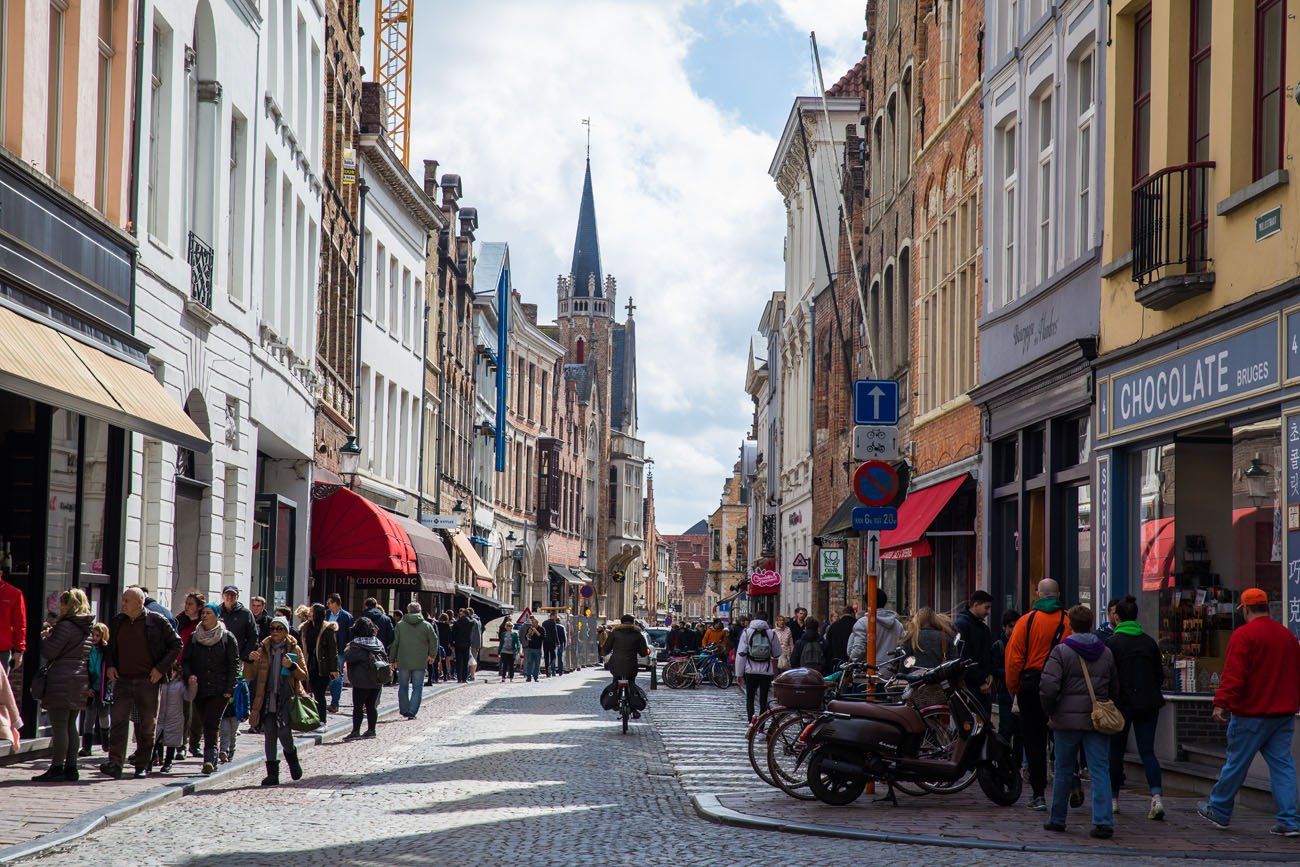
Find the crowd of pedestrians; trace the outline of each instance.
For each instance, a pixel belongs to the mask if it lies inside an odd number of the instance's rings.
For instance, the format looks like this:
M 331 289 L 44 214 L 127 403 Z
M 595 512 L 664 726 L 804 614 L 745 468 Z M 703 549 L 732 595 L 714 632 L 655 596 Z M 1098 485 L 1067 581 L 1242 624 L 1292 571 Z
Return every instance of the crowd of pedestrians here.
M 331 594 L 325 603 L 271 609 L 260 596 L 243 605 L 237 585 L 227 585 L 216 604 L 197 591 L 185 595 L 180 615 L 175 615 L 138 585 L 121 593 L 119 611 L 106 622 L 96 622 L 83 590 L 64 590 L 44 626 L 40 644 L 41 670 L 28 689 L 48 718 L 51 735 L 50 765 L 32 780 L 43 783 L 79 780 L 78 760 L 102 746 L 106 756 L 98 771 L 110 778 L 171 772 L 176 761 L 199 757 L 204 776 L 234 758 L 240 733 L 261 735 L 266 768 L 263 786 L 279 784 L 281 759 L 295 781 L 304 774 L 293 740 L 294 731 L 323 730 L 330 713 L 337 713 L 345 684 L 352 689 L 352 729 L 345 739 L 375 737 L 381 688 L 396 682 L 400 716 L 413 720 L 419 715 L 424 686 L 454 678 L 461 682 L 475 678 L 483 624 L 471 608 L 429 616 L 413 601 L 395 622 L 373 597 L 365 600 L 361 614 L 346 611 L 340 594 Z M 26 645 L 26 612 L 21 596 L 10 598 L 14 586 L 0 581 L 0 687 L 0 733 L 17 744 L 22 718 L 7 672 L 21 664 Z

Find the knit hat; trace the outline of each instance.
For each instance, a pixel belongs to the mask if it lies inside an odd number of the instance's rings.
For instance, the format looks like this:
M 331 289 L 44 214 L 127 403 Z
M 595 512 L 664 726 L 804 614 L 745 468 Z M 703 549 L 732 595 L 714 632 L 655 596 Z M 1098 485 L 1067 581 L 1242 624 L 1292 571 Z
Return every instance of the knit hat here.
M 221 611 L 220 606 L 214 603 L 206 603 L 203 607 L 212 611 L 219 621 L 221 617 Z
M 290 629 L 290 625 L 288 620 L 282 616 L 277 616 L 272 621 L 272 626 L 281 625 L 287 633 Z

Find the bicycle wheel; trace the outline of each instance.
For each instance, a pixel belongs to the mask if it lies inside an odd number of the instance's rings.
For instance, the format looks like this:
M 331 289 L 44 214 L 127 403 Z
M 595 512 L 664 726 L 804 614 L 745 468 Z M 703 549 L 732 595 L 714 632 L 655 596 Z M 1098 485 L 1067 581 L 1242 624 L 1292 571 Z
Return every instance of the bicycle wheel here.
M 758 718 L 750 728 L 747 734 L 747 747 L 748 755 L 751 765 L 755 771 L 764 782 L 775 787 L 777 783 L 773 780 L 766 758 L 768 739 L 774 723 L 785 714 L 781 711 L 767 711 Z
M 795 744 L 804 727 L 816 717 L 811 711 L 786 711 L 769 729 L 767 740 L 767 759 L 770 773 L 775 785 L 788 795 L 797 799 L 811 801 L 817 799 L 808 786 L 807 763 L 798 764 L 799 753 L 795 749 Z
M 689 659 L 678 659 L 667 664 L 664 668 L 662 675 L 662 679 L 665 685 L 672 689 L 682 689 L 693 685 L 693 667 Z
M 946 707 L 931 707 L 922 712 L 922 717 L 926 725 L 926 730 L 921 747 L 921 757 L 941 759 L 949 757 L 958 738 L 953 717 Z M 930 792 L 941 794 L 950 794 L 962 791 L 973 783 L 976 777 L 976 770 L 974 766 L 961 777 L 951 782 L 921 782 L 920 786 Z
M 721 663 L 714 664 L 710 671 L 710 675 L 711 681 L 716 688 L 724 690 L 730 687 L 733 682 L 733 674 L 730 668 Z
M 630 706 L 625 698 L 621 707 L 622 733 L 626 734 L 629 728 L 630 710 Z

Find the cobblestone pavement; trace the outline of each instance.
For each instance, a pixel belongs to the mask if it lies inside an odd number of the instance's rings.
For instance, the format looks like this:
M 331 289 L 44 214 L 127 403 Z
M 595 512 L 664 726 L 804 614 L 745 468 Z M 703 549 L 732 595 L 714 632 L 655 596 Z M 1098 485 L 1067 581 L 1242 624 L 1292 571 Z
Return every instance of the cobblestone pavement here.
M 136 815 L 32 863 L 42 865 L 106 864 L 265 865 L 356 864 L 492 864 L 524 858 L 533 867 L 540 865 L 706 863 L 723 856 L 728 863 L 773 859 L 825 864 L 947 863 L 1060 865 L 1061 855 L 1027 856 L 1004 852 L 965 851 L 828 839 L 712 824 L 698 817 L 676 777 L 657 727 L 665 728 L 671 748 L 682 755 L 694 732 L 715 737 L 703 723 L 727 712 L 736 694 L 651 692 L 649 710 L 626 737 L 619 732 L 616 716 L 600 711 L 596 697 L 606 675 L 589 671 L 533 684 L 490 684 L 437 696 L 423 707 L 419 721 L 381 721 L 379 739 L 327 744 L 306 754 L 306 779 L 270 790 L 258 787 L 261 772 L 245 774 L 214 788 Z

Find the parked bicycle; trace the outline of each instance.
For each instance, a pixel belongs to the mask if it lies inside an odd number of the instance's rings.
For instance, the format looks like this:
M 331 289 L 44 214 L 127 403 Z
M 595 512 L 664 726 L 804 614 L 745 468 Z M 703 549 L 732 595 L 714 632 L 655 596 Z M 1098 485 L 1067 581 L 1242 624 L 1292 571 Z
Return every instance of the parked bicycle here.
M 706 679 L 719 689 L 728 689 L 734 681 L 733 672 L 725 657 L 717 655 L 722 651 L 721 645 L 716 644 L 705 648 L 696 654 L 675 658 L 664 666 L 662 677 L 664 684 L 673 689 L 693 688 Z

